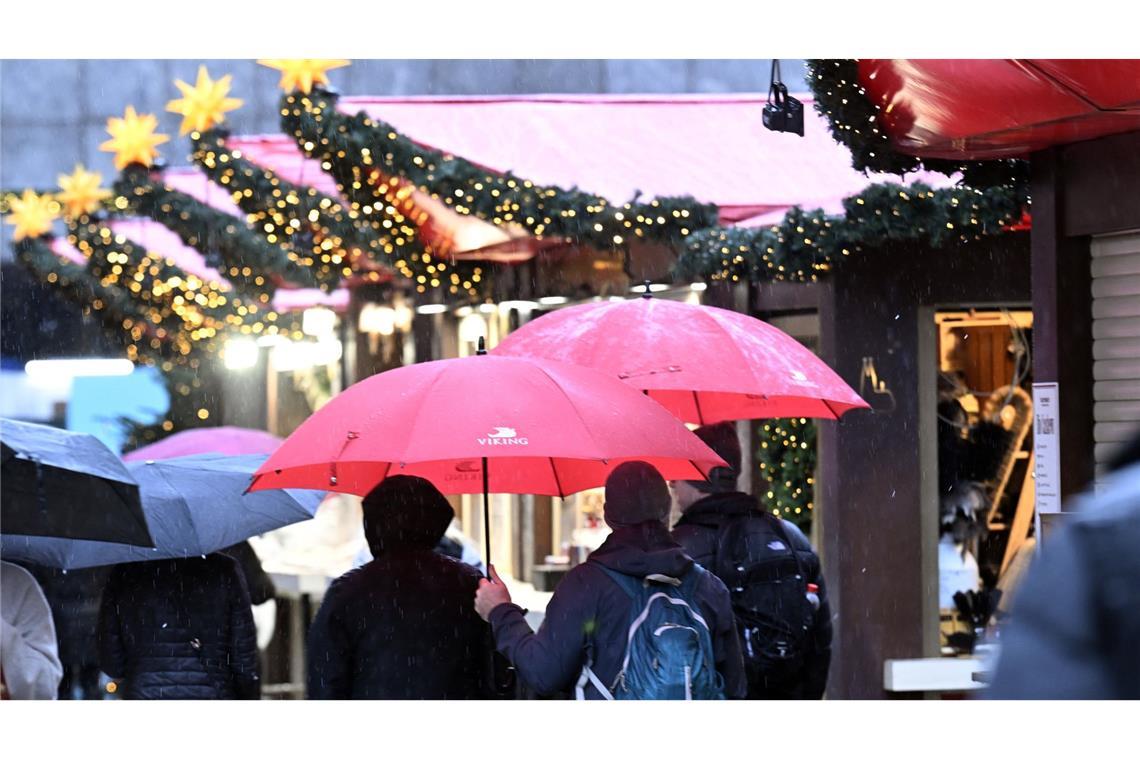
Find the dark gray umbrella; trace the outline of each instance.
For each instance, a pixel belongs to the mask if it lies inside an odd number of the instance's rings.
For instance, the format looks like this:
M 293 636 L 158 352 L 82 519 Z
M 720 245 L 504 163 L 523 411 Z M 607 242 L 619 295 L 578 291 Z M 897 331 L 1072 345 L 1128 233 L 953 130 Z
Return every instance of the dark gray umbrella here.
M 121 460 L 94 436 L 42 425 L 1 419 L 0 426 L 0 533 L 7 535 L 44 536 L 114 542 L 150 547 L 153 543 L 142 509 L 137 485 Z
M 243 494 L 253 473 L 266 459 L 265 455 L 233 456 L 209 454 L 129 463 L 128 468 L 139 484 L 144 511 L 155 540 L 154 549 L 143 549 L 135 546 L 89 541 L 4 535 L 0 540 L 0 551 L 6 559 L 25 560 L 42 565 L 66 569 L 179 557 L 202 556 L 234 545 L 252 536 L 313 517 L 324 495 L 322 491 L 279 489 Z

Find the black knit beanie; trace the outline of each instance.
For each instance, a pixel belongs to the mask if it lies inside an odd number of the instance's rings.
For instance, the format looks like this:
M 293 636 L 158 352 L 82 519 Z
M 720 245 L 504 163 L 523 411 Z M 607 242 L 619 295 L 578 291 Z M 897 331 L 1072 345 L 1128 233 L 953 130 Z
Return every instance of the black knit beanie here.
M 643 461 L 624 462 L 613 470 L 605 482 L 605 494 L 604 517 L 607 524 L 613 529 L 630 526 L 649 521 L 665 522 L 671 508 L 671 496 L 665 480 L 653 466 Z

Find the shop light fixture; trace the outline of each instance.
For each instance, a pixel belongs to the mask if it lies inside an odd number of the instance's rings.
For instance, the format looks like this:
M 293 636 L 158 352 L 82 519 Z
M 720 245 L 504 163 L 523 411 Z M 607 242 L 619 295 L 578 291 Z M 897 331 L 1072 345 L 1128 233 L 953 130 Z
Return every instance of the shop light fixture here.
M 384 335 L 391 335 L 396 331 L 397 313 L 394 308 L 368 302 L 361 310 L 358 323 L 358 328 L 362 333 Z
M 695 282 L 690 285 L 690 290 L 696 292 L 701 292 L 707 290 L 707 283 L 701 282 Z
M 532 311 L 539 306 L 538 302 L 530 300 L 506 300 L 499 304 L 500 310 L 507 311 L 514 309 L 523 312 L 527 312 Z
M 443 313 L 447 311 L 448 307 L 443 304 L 423 304 L 416 307 L 415 312 L 421 315 L 427 315 Z
M 411 330 L 414 314 L 413 310 L 402 298 L 398 298 L 394 305 L 395 315 L 395 327 L 402 332 L 406 333 Z
M 24 370 L 30 379 L 38 381 L 55 381 L 68 380 L 77 377 L 116 376 L 128 376 L 134 371 L 134 365 L 129 359 L 110 359 L 79 358 L 75 359 L 51 359 L 31 360 L 25 364 Z
M 272 356 L 274 369 L 279 372 L 299 370 L 317 366 L 333 364 L 341 358 L 342 352 L 341 342 L 336 339 L 325 339 L 318 341 L 304 341 L 298 342 L 288 341 L 274 347 Z
M 336 314 L 332 310 L 322 307 L 313 307 L 303 311 L 302 324 L 302 333 L 316 337 L 331 335 L 335 332 Z
M 230 370 L 239 371 L 249 369 L 257 365 L 260 354 L 260 350 L 257 342 L 248 338 L 234 338 L 226 341 L 223 350 L 223 359 L 225 367 Z
M 461 318 L 463 318 L 474 313 L 474 309 L 471 305 L 466 305 L 459 308 L 455 311 L 455 315 Z
M 288 338 L 278 333 L 273 333 L 260 336 L 255 341 L 257 346 L 262 347 L 270 347 L 288 342 Z
M 458 326 L 458 336 L 460 341 L 471 343 L 476 343 L 481 338 L 487 338 L 487 326 L 484 318 L 478 314 L 470 313 L 461 319 Z
M 649 292 L 661 292 L 669 290 L 669 285 L 662 283 L 652 283 L 648 285 Z M 630 288 L 631 292 L 640 293 L 644 293 L 646 290 L 646 284 L 639 284 L 633 286 Z
M 491 303 L 484 303 L 479 305 L 479 312 L 487 314 L 496 312 L 498 308 L 495 304 Z
M 561 296 L 549 296 L 545 297 L 538 298 L 538 303 L 543 306 L 558 305 L 564 304 L 568 302 L 569 298 Z

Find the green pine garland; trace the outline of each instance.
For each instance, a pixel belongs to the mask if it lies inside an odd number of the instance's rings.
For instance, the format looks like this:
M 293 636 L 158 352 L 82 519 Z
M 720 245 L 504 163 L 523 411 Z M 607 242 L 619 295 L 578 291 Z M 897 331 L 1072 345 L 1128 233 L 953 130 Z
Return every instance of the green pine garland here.
M 895 150 L 886 131 L 879 122 L 881 107 L 870 100 L 864 87 L 860 84 L 857 59 L 810 59 L 806 61 L 808 84 L 814 95 L 815 107 L 828 121 L 833 138 L 851 151 L 853 168 L 863 172 L 878 172 L 901 175 L 922 169 L 949 175 L 963 173 L 963 184 L 976 188 L 1002 187 L 1017 188 L 1024 192 L 1028 185 L 1028 162 L 1020 160 L 957 161 L 910 156 Z
M 211 207 L 184 193 L 171 189 L 152 177 L 151 172 L 140 164 L 125 168 L 114 183 L 113 190 L 126 201 L 126 208 L 116 207 L 157 221 L 176 233 L 184 243 L 201 253 L 209 265 L 219 270 L 237 288 L 243 292 L 271 297 L 277 286 L 276 278 L 301 287 L 319 286 L 326 290 L 335 286 L 339 279 L 339 269 L 330 273 L 304 266 L 295 252 L 285 246 L 272 244 L 249 228 L 239 219 Z
M 760 503 L 778 516 L 792 522 L 805 531 L 809 530 L 814 506 L 814 476 L 817 458 L 816 435 L 817 427 L 813 420 L 802 418 L 767 419 L 759 426 L 757 454 L 761 474 L 768 482 L 768 488 L 760 492 Z
M 829 216 L 819 210 L 806 212 L 795 206 L 777 226 L 762 228 L 723 227 L 701 230 L 689 236 L 685 248 L 674 266 L 674 275 L 681 279 L 699 279 L 765 282 L 776 280 L 813 281 L 852 253 L 890 241 L 912 241 L 938 249 L 954 242 L 965 242 L 1000 233 L 1018 220 L 1029 199 L 1020 188 L 995 187 L 982 191 L 961 186 L 936 190 L 917 182 L 907 186 L 891 183 L 873 185 L 844 201 L 845 214 Z
M 336 111 L 336 95 L 318 89 L 309 94 L 291 93 L 282 98 L 282 131 L 293 136 L 306 155 L 320 159 L 344 193 L 357 206 L 373 202 L 371 175 L 375 170 L 410 181 L 461 214 L 471 214 L 500 226 L 519 225 L 535 236 L 560 238 L 606 250 L 627 247 L 635 238 L 677 245 L 694 230 L 715 225 L 718 213 L 715 205 L 699 203 L 690 197 L 659 198 L 646 203 L 635 200 L 615 207 L 607 199 L 578 190 L 539 185 L 510 173 L 493 173 L 467 160 L 418 145 L 386 123 L 369 118 L 364 112 L 349 116 Z
M 297 185 L 282 179 L 272 171 L 257 165 L 226 146 L 227 131 L 216 129 L 202 134 L 192 133 L 193 159 L 211 180 L 230 191 L 235 202 L 247 214 L 255 231 L 261 231 L 273 243 L 297 237 L 307 240 L 309 251 L 302 255 L 303 264 L 319 267 L 323 273 L 344 268 L 345 276 L 354 271 L 350 265 L 358 256 L 393 267 L 406 277 L 428 288 L 434 279 L 455 294 L 462 289 L 474 295 L 480 290 L 472 285 L 473 276 L 483 277 L 483 267 L 465 262 L 450 264 L 424 259 L 425 250 L 415 226 L 386 203 L 370 203 L 364 212 L 345 207 L 336 199 L 319 192 L 314 188 Z M 343 261 L 337 250 L 350 253 Z
M 155 344 L 157 325 L 147 318 L 147 308 L 124 287 L 105 283 L 88 272 L 84 267 L 56 255 L 50 247 L 50 238 L 42 236 L 15 242 L 13 249 L 16 260 L 40 281 L 55 284 L 66 299 L 82 307 L 86 313 L 94 312 L 108 332 L 120 337 L 124 336 L 129 343 L 135 346 L 141 361 L 152 363 L 172 359 L 180 355 L 173 348 L 172 338 L 175 326 L 171 323 Z M 141 325 L 138 334 L 122 328 L 128 325 Z
M 38 279 L 56 285 L 65 299 L 82 307 L 85 314 L 93 314 L 110 337 L 128 349 L 128 353 L 137 364 L 159 367 L 170 398 L 170 407 L 164 418 L 148 426 L 122 420 L 128 432 L 128 446 L 132 448 L 154 441 L 171 431 L 209 424 L 200 414 L 202 410 L 217 419 L 217 395 L 204 392 L 200 377 L 207 355 L 195 344 L 187 355 L 180 351 L 173 332 L 158 333 L 158 327 L 148 317 L 149 311 L 127 288 L 105 284 L 82 266 L 57 256 L 50 248 L 50 237 L 43 236 L 17 241 L 13 247 L 16 260 Z M 128 327 L 143 326 L 137 332 Z

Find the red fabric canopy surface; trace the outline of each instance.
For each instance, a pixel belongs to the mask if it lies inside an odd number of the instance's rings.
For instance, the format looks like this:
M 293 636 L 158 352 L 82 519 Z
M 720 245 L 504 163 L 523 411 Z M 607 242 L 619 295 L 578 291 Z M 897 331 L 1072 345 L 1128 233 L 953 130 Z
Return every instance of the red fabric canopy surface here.
M 882 107 L 880 118 L 899 151 L 931 158 L 986 159 L 1024 156 L 1042 148 L 1140 129 L 1140 60 L 992 59 L 988 60 L 860 59 L 858 76 L 870 99 Z
M 616 302 L 608 301 L 578 305 L 540 316 L 511 333 L 494 350 L 495 355 L 543 358 L 591 367 L 642 390 L 683 421 L 702 424 L 747 418 L 812 417 L 834 419 L 854 408 L 867 408 L 867 404 L 830 367 L 792 337 L 765 322 L 737 312 L 657 298 L 638 298 Z
M 251 490 L 270 488 L 314 488 L 365 495 L 390 474 L 416 475 L 430 480 L 444 493 L 480 493 L 483 489 L 482 458 L 488 458 L 489 492 L 564 495 L 602 485 L 609 472 L 624 460 L 647 460 L 667 479 L 703 479 L 711 467 L 725 465 L 719 457 L 666 410 L 630 386 L 593 370 L 562 363 L 489 355 L 426 362 L 393 369 L 354 384 L 311 415 L 256 472 Z

